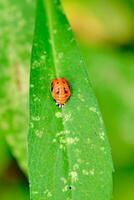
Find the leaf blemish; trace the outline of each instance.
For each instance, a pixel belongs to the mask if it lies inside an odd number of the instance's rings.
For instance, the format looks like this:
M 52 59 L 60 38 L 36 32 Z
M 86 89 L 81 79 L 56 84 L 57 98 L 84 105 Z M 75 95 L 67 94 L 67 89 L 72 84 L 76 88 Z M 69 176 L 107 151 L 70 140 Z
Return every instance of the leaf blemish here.
M 93 169 L 89 170 L 83 169 L 82 172 L 83 175 L 87 176 L 91 175 L 92 177 L 94 175 L 94 171 L 96 170 Z
M 41 60 L 44 61 L 46 60 L 46 54 L 42 54 L 44 55 L 41 55 Z
M 51 141 L 54 143 L 58 142 L 57 141 L 55 138 Z
M 80 102 L 85 102 L 85 98 L 81 95 L 83 94 L 78 93 L 78 98 L 82 101 Z
M 63 131 L 56 133 L 56 135 L 54 139 L 51 141 L 54 143 L 59 142 L 60 144 L 60 149 L 65 149 L 65 143 L 66 143 L 65 139 L 65 135 L 70 134 L 70 131 L 68 130 L 64 130 L 66 131 Z
M 45 193 L 47 197 L 50 198 L 52 197 L 52 193 L 47 189 L 44 191 L 44 195 Z
M 105 137 L 105 133 L 103 131 L 99 133 L 99 135 L 100 139 L 105 140 L 104 135 Z
M 40 57 L 42 59 L 46 59 L 47 53 L 45 50 Z
M 55 142 L 59 142 L 60 146 L 58 147 L 61 149 L 65 149 L 66 147 L 66 145 L 74 145 L 72 144 L 76 145 L 77 143 L 78 141 L 79 143 L 79 138 L 75 137 L 74 138 L 72 137 L 67 137 L 67 135 L 71 133 L 70 132 L 69 130 L 65 130 L 65 131 L 58 132 L 56 135 L 56 139 L 55 137 L 52 142 L 55 143 Z
M 68 185 L 65 185 L 63 189 L 62 188 L 62 192 L 64 192 L 68 191 Z
M 32 120 L 35 121 L 40 121 L 40 117 L 38 116 L 32 116 Z
M 97 107 L 90 107 L 89 110 L 95 113 L 97 113 L 96 108 Z
M 78 175 L 76 171 L 72 171 L 69 173 L 70 179 L 71 177 L 71 182 L 77 182 L 78 180 Z
M 66 144 L 76 144 L 79 140 L 79 138 L 75 137 L 76 138 L 69 137 L 67 138 L 66 139 Z
M 63 177 L 61 177 L 61 181 L 65 184 L 67 183 L 67 179 Z
M 99 111 L 97 111 L 96 107 L 93 107 L 93 106 L 89 108 L 89 110 L 95 113 L 96 113 L 99 118 L 101 124 L 103 124 L 103 121 L 101 115 Z
M 35 133 L 37 137 L 42 138 L 44 132 L 41 130 L 36 130 Z
M 63 123 L 67 122 L 67 121 L 71 120 L 71 113 L 67 113 L 69 114 L 64 114 L 63 118 L 64 116 L 64 120 Z
M 67 179 L 63 177 L 61 177 L 60 181 L 61 179 L 61 181 L 64 185 L 63 190 L 62 188 L 62 192 L 66 192 L 68 190 Z
M 47 195 L 48 198 L 52 197 L 52 194 L 49 192 Z
M 32 68 L 33 70 L 39 67 L 40 67 L 40 62 L 36 60 L 32 63 Z
M 34 101 L 36 102 L 40 102 L 40 98 L 38 97 L 34 97 Z
M 93 176 L 95 172 L 95 170 L 93 169 L 89 171 L 90 175 L 92 175 Z
M 56 112 L 55 115 L 57 118 L 62 118 L 62 113 L 60 112 Z
M 66 131 L 63 131 L 56 133 L 56 137 L 60 137 L 61 135 L 61 137 L 67 135 L 65 134 L 70 134 L 70 131 L 68 130 L 64 130 Z
M 67 192 L 68 190 L 72 190 L 73 189 L 74 191 L 75 188 L 67 185 L 66 184 L 62 190 L 63 192 Z
M 84 169 L 82 171 L 83 175 L 89 176 L 87 175 L 89 175 L 89 171 L 88 171 Z
M 64 55 L 63 52 L 61 52 L 58 54 L 58 58 L 61 59 L 62 59 Z

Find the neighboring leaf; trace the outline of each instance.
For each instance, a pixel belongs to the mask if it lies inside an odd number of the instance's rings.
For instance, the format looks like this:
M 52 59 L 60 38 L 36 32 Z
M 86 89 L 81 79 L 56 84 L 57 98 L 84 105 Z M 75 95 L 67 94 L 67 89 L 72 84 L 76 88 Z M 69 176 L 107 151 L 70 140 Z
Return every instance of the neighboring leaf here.
M 0 133 L 0 179 L 1 177 L 6 169 L 7 169 L 7 166 L 9 166 L 11 159 L 10 155 L 9 154 L 7 148 L 7 143 L 6 145 L 5 139 L 2 133 Z
M 26 172 L 27 170 L 27 154 L 26 147 L 28 127 L 28 86 L 30 59 L 30 55 L 32 43 L 33 24 L 34 9 L 31 2 L 24 0 L 25 1 L 11 0 L 7 0 L 5 1 L 0 1 L 0 17 L 1 15 L 0 24 L 1 29 L 0 34 L 1 38 L 0 45 L 0 91 L 0 131 L 5 137 L 10 147 L 13 154 L 17 160 L 21 168 Z
M 81 46 L 82 49 L 87 62 L 90 67 L 88 70 L 92 75 L 92 79 L 93 83 L 100 105 L 104 120 L 106 124 L 110 139 L 113 151 L 112 152 L 114 158 L 115 168 L 117 169 L 126 166 L 126 163 L 133 166 L 134 139 L 134 133 L 133 135 L 134 125 L 133 121 L 134 117 L 134 97 L 133 93 L 134 89 L 134 61 L 133 50 L 124 48 L 121 50 L 120 48 L 102 47 L 86 48 L 83 46 Z M 110 80 L 108 75 L 110 71 Z M 100 65 L 101 62 L 104 65 Z
M 0 188 L 1 199 L 4 200 L 28 200 L 29 198 L 29 193 L 28 189 L 27 184 L 24 183 L 24 182 L 17 180 L 17 181 L 15 180 L 14 182 L 8 181 L 7 182 L 2 180 L 0 183 L 1 183 Z
M 96 42 L 109 44 L 115 46 L 115 42 L 118 45 L 130 43 L 133 38 L 133 13 L 132 9 L 129 8 L 129 1 L 126 1 L 118 0 L 118 2 L 114 0 L 106 1 L 103 2 L 99 0 L 90 1 L 88 0 L 80 1 L 82 0 L 63 0 L 66 13 L 77 35 L 80 39 L 87 44 L 91 45 L 91 43 Z M 82 30 L 84 31 L 80 31 L 80 27 Z
M 33 46 L 31 71 L 30 86 L 30 128 L 28 140 L 29 172 L 31 196 L 31 200 L 41 200 L 45 199 L 64 200 L 111 200 L 112 182 L 112 170 L 113 170 L 109 145 L 105 132 L 103 123 L 96 99 L 94 95 L 85 70 L 86 67 L 82 59 L 75 41 L 70 27 L 62 11 L 59 1 L 47 0 L 38 0 L 38 4 L 36 24 L 35 34 Z M 63 109 L 59 109 L 56 105 L 51 95 L 51 83 L 52 79 L 58 77 L 64 77 L 69 81 L 71 92 L 71 96 L 69 100 L 65 105 Z

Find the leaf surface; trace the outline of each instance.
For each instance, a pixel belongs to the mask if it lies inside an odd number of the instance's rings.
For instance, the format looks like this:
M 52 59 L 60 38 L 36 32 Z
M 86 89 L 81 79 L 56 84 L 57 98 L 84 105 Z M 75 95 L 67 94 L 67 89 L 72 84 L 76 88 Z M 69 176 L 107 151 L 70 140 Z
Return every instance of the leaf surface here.
M 31 199 L 36 200 L 50 199 L 57 200 L 107 200 L 111 199 L 112 181 L 112 165 L 110 149 L 101 115 L 86 71 L 86 67 L 69 25 L 64 14 L 59 1 L 45 0 L 38 0 L 38 5 L 34 40 L 33 45 L 31 70 L 30 81 L 30 128 L 28 140 L 29 174 L 30 181 Z M 63 77 L 68 80 L 71 92 L 71 97 L 62 109 L 57 107 L 51 95 L 51 80 L 59 77 Z

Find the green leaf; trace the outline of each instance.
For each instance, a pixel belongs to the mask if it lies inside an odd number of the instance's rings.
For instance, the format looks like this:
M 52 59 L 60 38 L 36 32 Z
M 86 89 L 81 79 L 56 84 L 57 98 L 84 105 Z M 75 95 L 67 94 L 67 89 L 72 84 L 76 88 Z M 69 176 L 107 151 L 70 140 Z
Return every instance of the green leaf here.
M 30 55 L 32 43 L 33 27 L 33 23 L 34 9 L 32 3 L 26 0 L 22 1 L 12 0 L 7 0 L 5 1 L 0 1 L 0 17 L 1 15 L 0 23 L 0 27 L 2 27 L 0 33 L 1 38 L 0 45 L 0 82 L 0 131 L 5 137 L 14 157 L 16 158 L 19 164 L 23 171 L 27 173 L 27 144 L 28 122 L 28 93 L 29 65 Z
M 63 12 L 59 1 L 47 0 L 38 0 L 37 16 L 36 21 L 35 35 L 33 45 L 31 70 L 30 81 L 30 129 L 28 138 L 29 176 L 30 182 L 31 200 L 53 199 L 58 200 L 107 200 L 111 199 L 112 183 L 112 172 L 113 168 L 111 158 L 111 154 L 108 141 L 105 132 L 104 126 L 97 102 L 95 97 L 86 72 L 86 66 L 81 56 L 70 27 Z M 51 80 L 58 77 L 63 77 L 67 79 L 69 83 L 71 92 L 71 96 L 69 100 L 62 109 L 57 107 L 51 95 Z

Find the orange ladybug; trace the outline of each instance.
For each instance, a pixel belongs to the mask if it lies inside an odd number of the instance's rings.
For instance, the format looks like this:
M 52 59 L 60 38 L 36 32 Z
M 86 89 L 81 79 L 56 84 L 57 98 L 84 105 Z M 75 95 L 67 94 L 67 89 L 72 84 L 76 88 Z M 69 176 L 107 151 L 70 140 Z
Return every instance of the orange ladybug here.
M 70 96 L 71 95 L 70 91 L 70 87 L 69 86 L 68 81 L 63 78 L 57 78 L 53 80 L 52 79 L 51 88 L 52 96 L 56 102 L 56 106 L 57 104 L 59 108 L 62 108 L 63 106 L 66 102 Z

